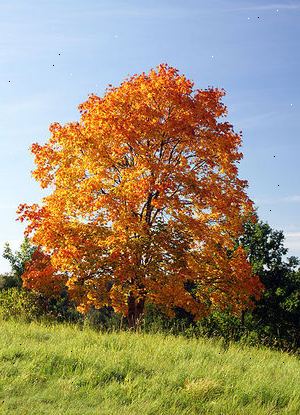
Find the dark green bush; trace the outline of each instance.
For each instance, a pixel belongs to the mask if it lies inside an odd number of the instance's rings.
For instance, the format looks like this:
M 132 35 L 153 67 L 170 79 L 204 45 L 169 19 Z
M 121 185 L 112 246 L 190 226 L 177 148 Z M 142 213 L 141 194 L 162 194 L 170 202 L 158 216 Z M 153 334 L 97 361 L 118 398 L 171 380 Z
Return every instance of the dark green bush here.
M 5 319 L 12 318 L 22 319 L 28 321 L 40 319 L 62 322 L 62 321 L 75 322 L 79 321 L 81 317 L 77 311 L 73 304 L 69 303 L 67 297 L 63 295 L 60 299 L 52 298 L 46 298 L 42 295 L 38 293 L 21 288 L 15 287 L 0 290 L 0 317 Z
M 112 307 L 103 307 L 100 309 L 91 308 L 87 314 L 83 317 L 83 322 L 84 326 L 92 328 L 96 330 L 111 331 L 119 330 L 126 327 L 126 324 L 121 315 L 115 312 Z
M 16 275 L 14 274 L 6 273 L 8 274 L 4 274 L 0 275 L 0 290 L 15 287 L 21 287 L 22 283 L 21 279 Z

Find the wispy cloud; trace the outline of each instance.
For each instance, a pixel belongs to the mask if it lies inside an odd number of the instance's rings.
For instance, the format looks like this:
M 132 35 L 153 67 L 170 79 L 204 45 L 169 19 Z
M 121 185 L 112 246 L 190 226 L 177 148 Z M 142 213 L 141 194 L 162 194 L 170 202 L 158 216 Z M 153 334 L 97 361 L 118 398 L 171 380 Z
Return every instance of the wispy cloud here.
M 300 238 L 300 232 L 287 232 L 285 233 L 286 237 L 293 238 Z
M 277 11 L 284 10 L 300 10 L 300 3 L 296 4 L 294 3 L 290 4 L 282 3 L 275 3 L 271 4 L 251 5 L 239 8 L 235 8 L 234 10 L 239 11 L 258 11 L 279 10 Z
M 245 130 L 247 128 L 251 128 L 264 124 L 273 122 L 274 118 L 278 119 L 279 114 L 281 116 L 278 111 L 273 111 L 269 112 L 263 113 L 254 114 L 254 115 L 243 118 L 237 119 L 236 123 L 240 126 Z
M 300 202 L 300 195 L 291 195 L 293 196 L 288 196 L 283 198 L 283 201 L 286 202 Z
M 260 205 L 267 205 L 271 204 L 276 205 L 274 204 L 291 203 L 299 203 L 300 201 L 300 195 L 290 195 L 288 196 L 287 196 L 279 198 L 257 198 L 253 201 L 257 204 Z
M 0 203 L 0 210 L 16 210 L 18 205 L 18 203 L 14 204 L 6 203 Z
M 0 110 L 1 116 L 5 116 L 9 115 L 13 113 L 19 113 L 22 111 L 28 111 L 39 110 L 43 111 L 50 108 L 56 104 L 57 106 L 57 91 L 51 90 L 50 88 L 45 91 L 36 93 L 31 95 L 30 97 L 26 96 L 22 96 L 0 104 Z
M 295 255 L 300 256 L 300 232 L 298 231 L 294 232 L 284 232 L 285 238 L 285 244 L 288 249 L 292 251 Z

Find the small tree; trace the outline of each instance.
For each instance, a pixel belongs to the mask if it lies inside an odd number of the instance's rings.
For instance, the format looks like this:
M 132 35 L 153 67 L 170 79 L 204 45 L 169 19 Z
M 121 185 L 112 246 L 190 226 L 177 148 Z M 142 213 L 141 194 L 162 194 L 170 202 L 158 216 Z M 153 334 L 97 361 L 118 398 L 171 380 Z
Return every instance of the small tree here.
M 19 250 L 14 252 L 13 251 L 8 243 L 6 243 L 4 248 L 3 257 L 8 260 L 11 266 L 11 270 L 8 274 L 1 276 L 0 286 L 6 287 L 21 286 L 22 284 L 22 276 L 25 270 L 26 263 L 31 259 L 34 252 L 36 248 L 31 243 L 28 238 L 25 238 L 21 244 Z
M 110 305 L 127 316 L 130 326 L 135 326 L 142 315 L 146 301 L 157 304 L 171 316 L 175 307 L 181 307 L 198 318 L 210 312 L 215 307 L 231 305 L 237 313 L 252 303 L 251 296 L 257 297 L 262 289 L 258 278 L 252 276 L 251 267 L 241 246 L 233 251 L 235 240 L 242 231 L 243 218 L 252 213 L 252 204 L 245 192 L 246 182 L 238 178 L 237 162 L 243 157 L 239 150 L 241 137 L 228 122 L 219 120 L 226 114 L 226 108 L 221 101 L 225 91 L 217 89 L 194 90 L 192 82 L 167 65 L 161 65 L 147 74 L 135 75 L 117 88 L 109 87 L 103 98 L 93 95 L 79 107 L 81 114 L 80 121 L 63 125 L 56 123 L 50 126 L 51 137 L 45 145 L 33 144 L 32 151 L 35 156 L 36 169 L 33 174 L 43 187 L 51 189 L 51 194 L 45 197 L 40 205 L 21 205 L 19 211 L 21 219 L 29 220 L 27 233 L 32 235 L 32 240 L 51 256 L 52 266 L 59 272 L 68 274 L 67 284 L 71 297 L 77 302 L 79 310 L 86 312 L 91 306 L 100 307 Z M 192 285 L 194 290 L 186 289 Z

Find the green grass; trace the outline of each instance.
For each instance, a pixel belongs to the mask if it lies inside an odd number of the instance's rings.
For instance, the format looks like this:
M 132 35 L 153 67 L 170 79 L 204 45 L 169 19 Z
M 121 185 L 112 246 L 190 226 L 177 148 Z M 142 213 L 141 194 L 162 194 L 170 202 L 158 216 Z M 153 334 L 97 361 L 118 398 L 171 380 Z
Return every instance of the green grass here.
M 300 362 L 297 357 L 275 351 L 232 345 L 225 351 L 220 342 L 169 336 L 131 333 L 126 332 L 106 334 L 100 334 L 88 329 L 81 330 L 73 326 L 61 325 L 48 326 L 35 323 L 29 324 L 4 320 L 1 324 L 0 351 L 0 414 L 27 415 L 53 414 L 58 415 L 160 415 L 164 414 L 181 415 L 206 414 L 231 415 L 279 414 L 300 415 Z

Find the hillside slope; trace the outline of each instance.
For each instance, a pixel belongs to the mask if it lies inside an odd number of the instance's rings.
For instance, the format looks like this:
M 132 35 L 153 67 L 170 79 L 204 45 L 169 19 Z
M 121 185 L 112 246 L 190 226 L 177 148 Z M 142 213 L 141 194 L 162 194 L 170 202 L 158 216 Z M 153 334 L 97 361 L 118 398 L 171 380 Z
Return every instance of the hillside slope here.
M 28 324 L 6 321 L 1 323 L 0 354 L 0 414 L 27 415 L 151 415 L 169 414 L 176 415 L 208 414 L 212 415 L 277 414 L 300 415 L 300 362 L 297 357 L 264 349 L 244 348 L 232 345 L 226 350 L 217 342 L 159 335 L 125 333 L 100 334 L 87 329 L 81 330 L 75 327 L 64 325 L 47 326 L 35 323 Z

